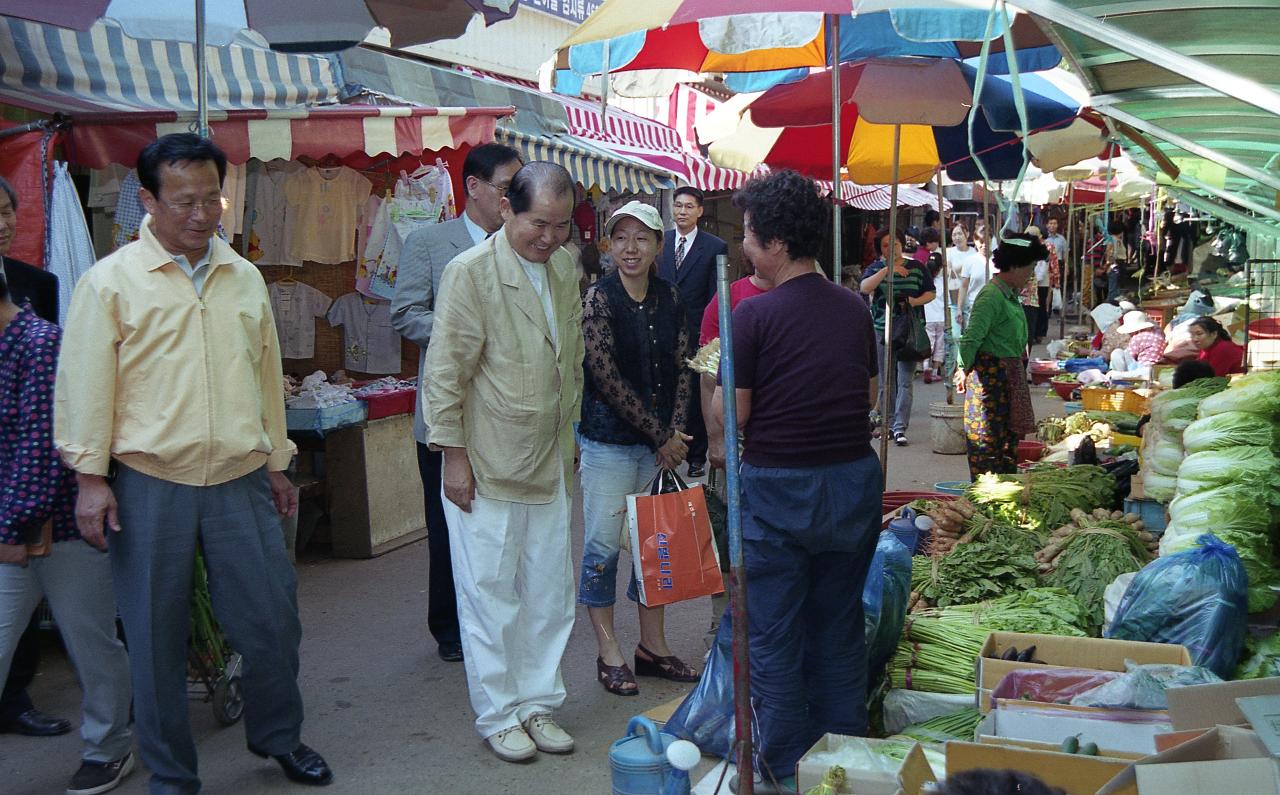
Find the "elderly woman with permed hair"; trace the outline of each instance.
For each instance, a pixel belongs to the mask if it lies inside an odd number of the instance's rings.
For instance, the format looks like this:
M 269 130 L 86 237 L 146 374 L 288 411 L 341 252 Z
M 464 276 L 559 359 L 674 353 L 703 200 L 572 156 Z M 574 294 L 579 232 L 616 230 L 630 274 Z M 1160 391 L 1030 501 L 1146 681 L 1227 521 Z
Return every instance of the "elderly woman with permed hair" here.
M 871 446 L 869 415 L 878 370 L 871 312 L 859 295 L 825 278 L 814 266 L 828 226 L 828 211 L 814 182 L 792 171 L 779 171 L 751 181 L 733 197 L 735 205 L 744 212 L 744 250 L 760 276 L 774 285 L 773 290 L 740 303 L 732 314 L 737 416 L 744 440 L 740 484 L 744 564 L 750 584 L 747 594 L 751 698 L 759 729 L 755 776 L 757 793 L 795 792 L 794 773 L 799 757 L 825 733 L 863 735 L 868 727 L 866 707 L 867 666 L 861 593 L 880 529 L 882 483 L 880 466 Z
M 954 379 L 955 391 L 968 394 L 965 400 L 965 424 L 970 472 L 973 479 L 984 473 L 1015 473 L 1018 440 L 1036 428 L 1026 376 L 1024 357 L 1029 333 L 1027 316 L 1019 299 L 1019 292 L 1033 275 L 1036 263 L 1048 257 L 1047 249 L 1037 236 L 1025 234 L 1005 234 L 993 256 L 994 265 L 998 273 L 980 292 L 973 306 L 968 323 L 959 342 L 959 363 Z

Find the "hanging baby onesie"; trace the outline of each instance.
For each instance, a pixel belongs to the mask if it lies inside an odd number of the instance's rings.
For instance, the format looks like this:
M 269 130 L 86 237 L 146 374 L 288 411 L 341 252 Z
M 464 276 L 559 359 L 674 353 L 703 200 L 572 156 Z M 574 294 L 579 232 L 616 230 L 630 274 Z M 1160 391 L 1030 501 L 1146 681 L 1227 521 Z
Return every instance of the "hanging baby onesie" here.
M 361 373 L 380 374 L 398 373 L 402 370 L 401 353 L 401 339 L 391 326 L 389 302 L 372 300 L 351 291 L 335 300 L 328 313 L 328 320 L 331 326 L 343 328 L 343 356 L 345 369 Z
M 361 212 L 372 190 L 372 183 L 361 174 L 342 165 L 334 168 L 312 168 L 289 177 L 283 185 L 290 215 L 296 213 L 288 252 L 290 259 L 327 264 L 338 264 L 355 260 L 355 235 Z
M 301 266 L 301 261 L 289 258 L 289 245 L 292 238 L 294 217 L 290 211 L 284 188 L 286 180 L 291 176 L 306 170 L 301 164 L 290 161 L 273 160 L 261 164 L 257 169 L 252 192 L 252 212 L 247 224 L 249 231 L 249 244 L 246 258 L 260 266 L 277 265 Z
M 381 215 L 385 203 L 382 198 L 374 194 L 368 199 L 361 222 L 357 230 L 356 249 L 358 254 L 355 287 L 356 291 L 367 296 L 376 297 L 370 290 L 371 266 L 377 267 L 378 260 L 368 260 L 365 252 L 370 248 L 369 241 Z
M 328 296 L 311 286 L 296 281 L 282 281 L 269 284 L 268 292 L 281 351 L 281 357 L 287 359 L 309 359 L 314 355 L 315 319 L 325 317 L 332 303 Z
M 371 232 L 365 251 L 364 267 L 369 273 L 369 293 L 389 300 L 394 297 L 399 260 L 404 243 L 410 234 L 418 228 L 452 219 L 456 214 L 451 181 L 447 167 L 441 160 L 434 167 L 422 167 L 411 176 L 402 172 L 397 181 L 393 195 L 383 206 Z

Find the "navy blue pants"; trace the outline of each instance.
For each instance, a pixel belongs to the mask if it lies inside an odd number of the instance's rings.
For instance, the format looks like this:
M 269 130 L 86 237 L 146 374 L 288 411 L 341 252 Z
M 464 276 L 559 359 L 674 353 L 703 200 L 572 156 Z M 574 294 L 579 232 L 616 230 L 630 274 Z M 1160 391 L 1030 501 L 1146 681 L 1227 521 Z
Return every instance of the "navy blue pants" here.
M 825 733 L 865 735 L 868 722 L 866 706 L 867 671 L 862 591 L 881 525 L 882 478 L 878 458 L 871 454 L 854 462 L 806 468 L 764 468 L 743 464 L 741 471 L 742 520 L 747 589 L 751 694 L 758 727 L 757 768 L 780 779 L 793 775 L 799 758 Z

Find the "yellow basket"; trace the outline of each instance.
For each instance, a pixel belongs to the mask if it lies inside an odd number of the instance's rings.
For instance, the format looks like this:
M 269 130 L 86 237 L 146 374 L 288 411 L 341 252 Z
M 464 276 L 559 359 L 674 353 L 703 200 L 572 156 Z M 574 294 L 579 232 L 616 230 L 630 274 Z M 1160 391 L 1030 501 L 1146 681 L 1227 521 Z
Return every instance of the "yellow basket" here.
M 1111 411 L 1126 412 L 1141 415 L 1148 413 L 1149 399 L 1131 389 L 1118 389 L 1103 387 L 1086 387 L 1081 389 L 1081 400 L 1084 411 Z
M 1116 433 L 1111 436 L 1111 441 L 1113 445 L 1127 445 L 1136 448 L 1140 447 L 1142 442 L 1142 437 Z

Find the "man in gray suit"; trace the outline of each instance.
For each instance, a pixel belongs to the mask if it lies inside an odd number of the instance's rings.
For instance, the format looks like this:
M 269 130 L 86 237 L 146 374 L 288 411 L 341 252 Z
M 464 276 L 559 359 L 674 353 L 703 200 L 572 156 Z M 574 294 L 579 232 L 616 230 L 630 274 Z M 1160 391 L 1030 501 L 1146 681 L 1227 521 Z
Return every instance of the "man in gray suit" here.
M 500 204 L 522 162 L 516 149 L 493 142 L 473 148 L 464 160 L 463 179 L 467 198 L 464 211 L 458 218 L 413 232 L 406 240 L 398 270 L 396 293 L 391 306 L 392 324 L 396 331 L 419 347 L 419 396 L 415 406 L 414 427 L 420 474 L 424 489 L 429 552 L 429 585 L 428 628 L 438 644 L 439 657 L 452 663 L 463 659 L 449 542 L 441 492 L 442 452 L 428 450 L 428 430 L 423 414 L 422 394 L 425 387 L 425 357 L 439 297 L 441 278 L 447 264 L 458 255 L 485 240 L 503 225 Z

